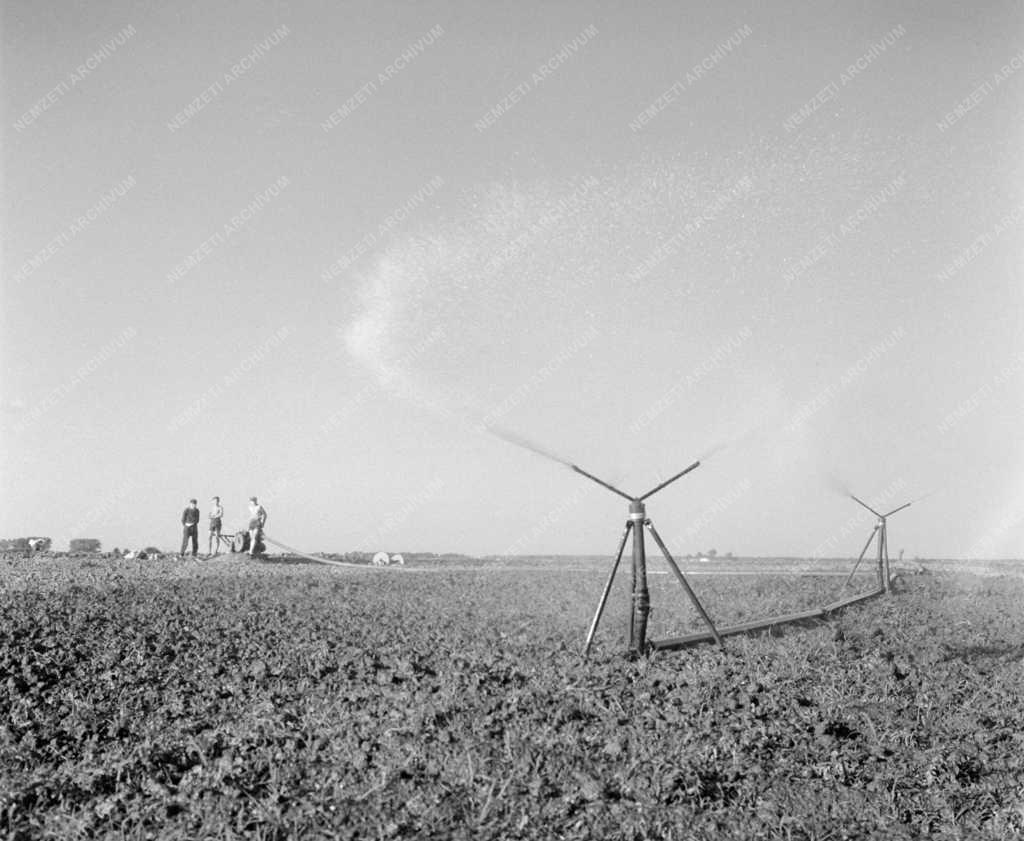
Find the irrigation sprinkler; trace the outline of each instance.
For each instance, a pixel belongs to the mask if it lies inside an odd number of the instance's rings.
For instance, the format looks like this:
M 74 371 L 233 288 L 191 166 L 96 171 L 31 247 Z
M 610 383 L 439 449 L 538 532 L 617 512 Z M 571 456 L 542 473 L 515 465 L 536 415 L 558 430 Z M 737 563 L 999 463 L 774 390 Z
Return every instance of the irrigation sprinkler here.
M 838 599 L 822 607 L 804 611 L 749 621 L 731 626 L 717 627 L 706 612 L 651 521 L 646 515 L 645 500 L 699 466 L 700 462 L 694 463 L 642 495 L 634 497 L 573 464 L 563 462 L 576 472 L 629 501 L 629 515 L 615 557 L 587 635 L 583 655 L 587 658 L 630 534 L 633 539 L 633 558 L 632 607 L 629 632 L 629 656 L 636 659 L 649 651 L 677 650 L 712 642 L 722 646 L 725 637 L 766 631 L 770 633 L 782 625 L 813 624 L 827 619 L 833 614 L 849 606 L 879 595 L 883 592 L 881 581 L 878 588 L 869 592 Z M 706 625 L 708 630 L 675 637 L 648 641 L 646 637 L 647 621 L 650 610 L 644 539 L 644 528 L 649 531 L 672 571 Z M 887 575 L 887 557 L 883 534 L 881 556 L 885 562 Z M 905 507 L 901 507 L 887 513 L 886 517 Z
M 583 652 L 584 659 L 588 656 L 628 541 L 632 535 L 632 606 L 629 629 L 629 655 L 633 660 L 652 651 L 677 650 L 712 642 L 722 646 L 724 637 L 764 632 L 772 633 L 779 626 L 790 624 L 815 624 L 852 605 L 876 597 L 889 590 L 887 544 L 885 538 L 885 519 L 913 503 L 907 503 L 882 515 L 857 500 L 879 517 L 879 523 L 858 559 L 858 566 L 877 532 L 881 531 L 879 538 L 879 585 L 869 592 L 839 598 L 820 608 L 749 621 L 730 626 L 717 627 L 708 615 L 646 513 L 645 500 L 700 466 L 700 461 L 695 462 L 642 495 L 634 496 L 519 435 L 499 427 L 484 427 L 487 431 L 506 441 L 564 466 L 629 501 L 629 512 L 613 563 L 588 630 Z M 650 611 L 644 532 L 645 528 L 650 532 L 674 575 L 692 602 L 708 630 L 660 640 L 647 640 L 647 622 Z M 856 565 L 847 583 L 856 571 Z
M 881 592 L 891 593 L 890 561 L 888 552 L 887 535 L 887 518 L 913 504 L 913 500 L 883 514 L 871 507 L 851 493 L 849 497 L 878 518 L 870 535 L 861 552 L 853 569 L 844 583 L 843 588 L 848 586 L 871 545 L 872 541 L 876 543 L 878 587 Z
M 572 470 L 629 501 L 628 516 L 615 558 L 586 638 L 583 654 L 585 659 L 588 655 L 628 540 L 632 534 L 632 605 L 629 629 L 629 657 L 639 658 L 648 652 L 647 625 L 650 610 L 650 596 L 648 587 L 644 529 L 649 530 L 674 575 L 681 585 L 716 642 L 722 644 L 718 631 L 647 515 L 644 501 L 701 465 L 698 460 L 641 496 L 633 496 L 573 464 L 567 464 Z M 657 643 L 652 641 L 650 646 L 657 647 Z
M 850 606 L 879 596 L 891 590 L 887 536 L 887 518 L 909 506 L 913 502 L 906 503 L 883 514 L 876 511 L 859 499 L 851 497 L 877 516 L 878 520 L 854 567 L 840 592 L 840 597 L 821 607 L 794 613 L 750 621 L 734 625 L 719 627 L 711 633 L 701 632 L 650 642 L 653 650 L 677 650 L 711 642 L 721 643 L 722 638 L 766 631 L 770 633 L 781 625 L 812 625 L 828 619 L 837 612 Z M 872 543 L 877 540 L 878 585 L 868 592 L 842 597 L 841 593 L 852 579 Z M 652 533 L 657 539 L 657 534 L 651 526 Z

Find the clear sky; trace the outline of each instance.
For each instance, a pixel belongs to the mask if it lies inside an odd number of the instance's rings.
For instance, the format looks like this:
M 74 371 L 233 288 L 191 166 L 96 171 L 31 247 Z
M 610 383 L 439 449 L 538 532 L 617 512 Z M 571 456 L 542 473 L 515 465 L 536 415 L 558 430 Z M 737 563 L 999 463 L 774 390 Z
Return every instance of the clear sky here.
M 242 525 L 248 495 L 265 499 L 271 536 L 308 550 L 611 553 L 626 515 L 625 502 L 552 462 L 479 430 L 499 425 L 637 494 L 700 457 L 702 467 L 650 501 L 649 512 L 678 554 L 712 548 L 739 554 L 856 555 L 870 527 L 845 491 L 887 508 L 932 493 L 890 523 L 890 549 L 924 557 L 1024 556 L 1022 257 L 1024 218 L 1024 13 L 1017 2 L 953 2 L 640 4 L 224 2 L 57 4 L 13 0 L 3 15 L 2 536 L 100 537 L 106 546 L 176 545 L 185 501 L 222 496 L 229 530 Z

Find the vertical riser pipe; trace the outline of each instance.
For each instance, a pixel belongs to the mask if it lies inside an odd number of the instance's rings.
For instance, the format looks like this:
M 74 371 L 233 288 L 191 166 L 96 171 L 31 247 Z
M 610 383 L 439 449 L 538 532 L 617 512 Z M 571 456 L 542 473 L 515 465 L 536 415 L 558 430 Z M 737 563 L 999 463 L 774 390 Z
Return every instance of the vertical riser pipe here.
M 887 594 L 891 592 L 891 584 L 890 565 L 888 553 L 887 538 L 887 529 L 883 527 L 883 564 L 882 569 L 884 590 Z
M 630 503 L 629 518 L 633 525 L 633 563 L 634 583 L 629 652 L 631 657 L 642 657 L 646 650 L 646 639 L 647 625 L 650 608 L 650 598 L 647 578 L 643 523 L 646 517 L 644 504 L 637 499 Z

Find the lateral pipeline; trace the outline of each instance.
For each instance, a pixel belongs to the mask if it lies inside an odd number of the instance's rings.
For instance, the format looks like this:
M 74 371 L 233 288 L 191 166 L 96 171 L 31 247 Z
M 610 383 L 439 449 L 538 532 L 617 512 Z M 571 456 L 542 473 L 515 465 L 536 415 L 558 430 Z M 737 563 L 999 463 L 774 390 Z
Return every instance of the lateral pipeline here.
M 399 569 L 402 567 L 380 566 L 375 566 L 368 564 L 360 564 L 348 562 L 337 561 L 318 557 L 304 553 L 294 548 L 272 539 L 264 533 L 263 538 L 265 542 L 284 550 L 291 554 L 319 564 L 364 570 L 376 570 Z

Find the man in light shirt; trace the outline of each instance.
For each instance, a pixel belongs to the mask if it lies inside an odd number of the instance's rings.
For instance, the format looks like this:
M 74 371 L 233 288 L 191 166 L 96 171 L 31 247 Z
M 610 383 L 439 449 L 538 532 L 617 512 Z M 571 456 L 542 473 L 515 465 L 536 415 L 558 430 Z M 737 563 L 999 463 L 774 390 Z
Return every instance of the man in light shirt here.
M 263 528 L 267 519 L 267 513 L 263 506 L 259 504 L 257 496 L 250 497 L 249 511 L 250 515 L 249 528 L 250 537 L 249 552 L 250 558 L 256 554 L 256 548 L 257 544 L 262 537 Z
M 219 550 L 222 527 L 222 521 L 224 512 L 219 497 L 216 496 L 212 498 L 212 504 L 209 516 L 209 537 L 208 556 L 219 555 Z

